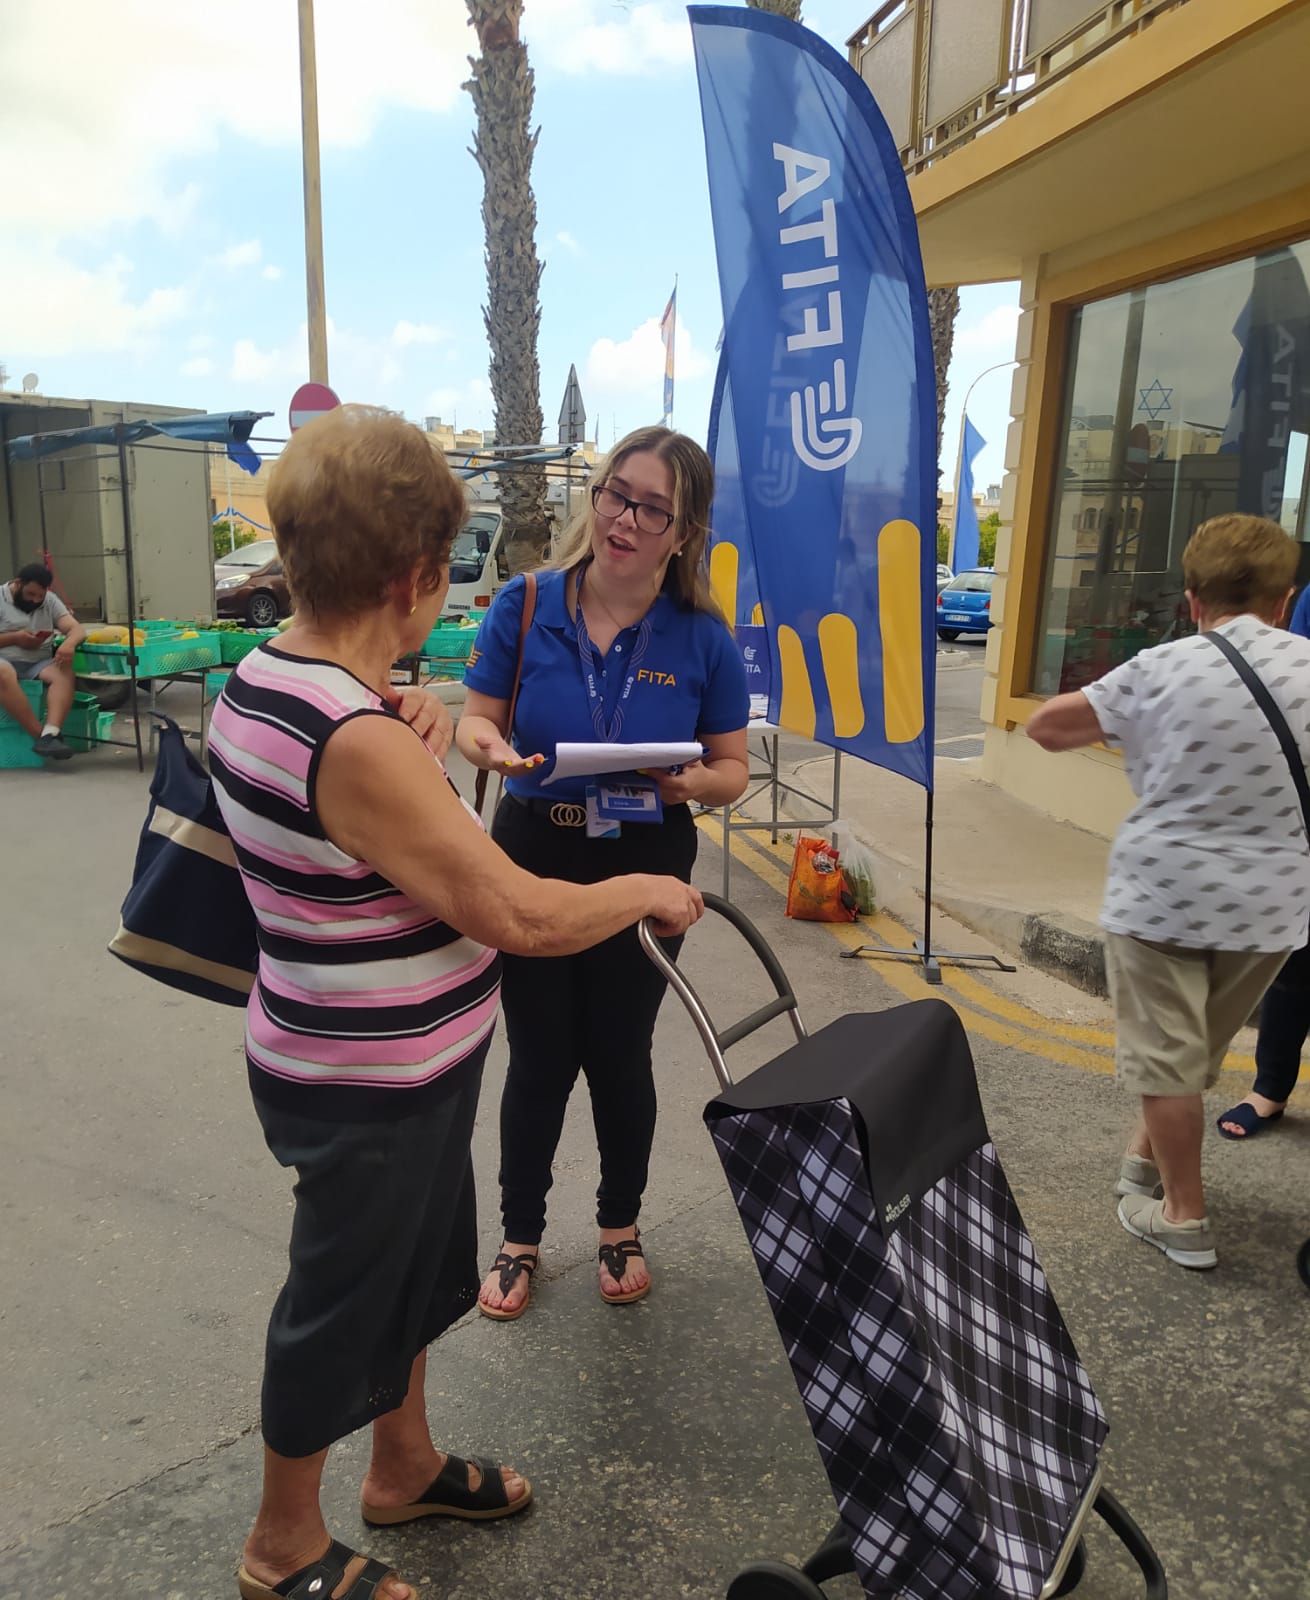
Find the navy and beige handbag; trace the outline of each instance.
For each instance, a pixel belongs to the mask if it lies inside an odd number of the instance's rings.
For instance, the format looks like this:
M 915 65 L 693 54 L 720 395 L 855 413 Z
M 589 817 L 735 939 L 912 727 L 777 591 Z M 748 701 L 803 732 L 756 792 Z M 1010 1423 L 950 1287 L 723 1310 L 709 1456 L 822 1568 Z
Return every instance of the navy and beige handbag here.
M 223 821 L 209 773 L 186 745 L 182 731 L 173 720 L 160 716 L 161 729 L 149 811 L 140 838 L 131 885 L 122 907 L 120 925 L 107 948 L 129 966 L 167 985 L 221 1003 L 244 1006 L 253 986 L 258 960 L 256 920 L 239 872 L 233 842 Z

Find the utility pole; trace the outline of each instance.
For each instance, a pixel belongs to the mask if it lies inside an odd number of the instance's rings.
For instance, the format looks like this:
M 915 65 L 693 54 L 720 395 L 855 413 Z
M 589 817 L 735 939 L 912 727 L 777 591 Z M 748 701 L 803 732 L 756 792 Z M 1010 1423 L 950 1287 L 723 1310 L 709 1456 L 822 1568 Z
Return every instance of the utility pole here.
M 313 0 L 298 0 L 306 274 L 309 372 L 310 381 L 326 385 L 329 381 L 324 278 L 324 260 L 321 205 L 321 186 Z

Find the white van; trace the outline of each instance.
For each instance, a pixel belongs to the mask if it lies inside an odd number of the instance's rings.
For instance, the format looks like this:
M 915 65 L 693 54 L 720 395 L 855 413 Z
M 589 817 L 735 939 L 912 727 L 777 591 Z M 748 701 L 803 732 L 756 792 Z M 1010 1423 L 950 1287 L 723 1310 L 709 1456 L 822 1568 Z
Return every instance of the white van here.
M 501 586 L 509 580 L 510 570 L 503 544 L 503 515 L 498 504 L 484 503 L 476 506 L 456 537 L 452 547 L 450 562 L 450 588 L 443 612 L 447 616 L 466 614 L 472 609 L 486 609 Z M 543 554 L 543 559 L 552 553 L 559 524 L 549 506 L 551 517 L 552 543 Z
M 450 587 L 442 615 L 465 615 L 472 609 L 487 609 L 497 591 L 508 579 L 510 573 L 502 542 L 503 516 L 498 506 L 484 505 L 475 509 L 455 538 L 450 557 Z

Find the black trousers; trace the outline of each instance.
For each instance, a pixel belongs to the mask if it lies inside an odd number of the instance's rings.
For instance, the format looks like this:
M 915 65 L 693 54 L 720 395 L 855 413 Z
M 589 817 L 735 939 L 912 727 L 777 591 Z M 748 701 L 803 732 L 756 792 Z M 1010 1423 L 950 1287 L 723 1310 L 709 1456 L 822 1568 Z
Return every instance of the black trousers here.
M 1310 1032 L 1310 944 L 1292 953 L 1267 992 L 1262 1002 L 1256 1050 L 1256 1075 L 1254 1091 L 1272 1100 L 1283 1102 L 1290 1098 L 1300 1071 L 1302 1049 Z
M 585 952 L 562 958 L 504 957 L 502 996 L 511 1057 L 501 1107 L 501 1183 L 504 1237 L 520 1244 L 538 1244 L 543 1233 L 554 1158 L 569 1098 L 580 1071 L 588 1084 L 600 1160 L 596 1223 L 606 1229 L 635 1224 L 646 1184 L 657 1110 L 651 1051 L 653 1028 L 667 985 L 641 950 L 634 927 Z M 690 879 L 699 840 L 688 806 L 668 807 L 662 824 L 625 824 L 619 840 L 588 840 L 583 828 L 563 828 L 506 796 L 496 814 L 492 835 L 516 863 L 540 876 L 591 884 L 634 871 Z M 666 942 L 675 958 L 682 941 Z

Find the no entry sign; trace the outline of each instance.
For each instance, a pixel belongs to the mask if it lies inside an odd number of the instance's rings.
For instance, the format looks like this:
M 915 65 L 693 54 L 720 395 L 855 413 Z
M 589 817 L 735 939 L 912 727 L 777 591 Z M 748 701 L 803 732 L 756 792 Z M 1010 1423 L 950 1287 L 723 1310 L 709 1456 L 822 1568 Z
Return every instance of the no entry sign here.
M 333 390 L 326 385 L 310 382 L 299 387 L 291 399 L 289 417 L 290 431 L 293 433 L 313 420 L 318 416 L 339 406 L 340 400 Z

